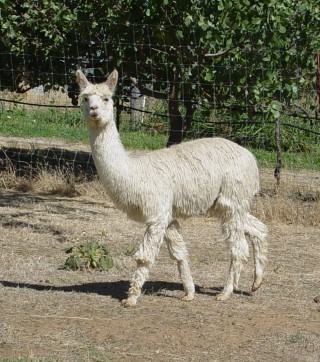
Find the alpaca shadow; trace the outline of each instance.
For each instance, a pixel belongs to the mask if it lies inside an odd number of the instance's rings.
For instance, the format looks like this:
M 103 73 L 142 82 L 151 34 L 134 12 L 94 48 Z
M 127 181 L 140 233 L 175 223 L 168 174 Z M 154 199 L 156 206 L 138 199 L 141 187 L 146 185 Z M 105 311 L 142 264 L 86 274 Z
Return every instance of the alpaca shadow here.
M 38 291 L 60 291 L 68 293 L 69 292 L 85 293 L 85 294 L 89 293 L 101 295 L 105 296 L 109 296 L 115 299 L 121 300 L 126 297 L 126 293 L 129 287 L 129 281 L 120 280 L 115 282 L 95 283 L 88 283 L 77 285 L 60 286 L 56 286 L 45 284 L 22 283 L 6 281 L 0 281 L 0 285 L 11 288 L 23 288 L 30 289 Z
M 23 288 L 32 289 L 38 291 L 55 291 L 85 293 L 85 294 L 89 293 L 107 296 L 120 301 L 127 297 L 127 292 L 129 288 L 129 281 L 119 280 L 121 281 L 97 283 L 87 283 L 79 285 L 60 286 L 56 286 L 41 284 L 25 283 L 21 283 L 6 281 L 0 281 L 0 284 L 9 288 Z M 143 293 L 147 295 L 154 295 L 171 298 L 178 298 L 175 296 L 166 294 L 167 291 L 183 291 L 183 287 L 181 283 L 158 281 L 148 281 L 144 284 Z M 197 294 L 201 294 L 215 296 L 219 294 L 223 289 L 223 287 L 204 288 L 196 285 L 195 288 Z M 233 293 L 248 296 L 252 296 L 252 293 L 239 290 Z
M 223 291 L 223 287 L 222 286 L 218 287 L 207 288 L 201 287 L 197 287 L 196 285 L 196 293 L 199 294 L 210 295 L 215 297 L 218 295 Z M 252 297 L 252 292 L 250 292 L 242 290 L 235 290 L 234 289 L 233 294 L 240 295 L 248 297 Z
M 127 292 L 130 286 L 129 281 L 121 280 L 120 281 L 108 282 L 87 283 L 79 285 L 56 286 L 45 284 L 22 283 L 6 281 L 0 281 L 0 285 L 10 288 L 23 288 L 32 289 L 38 291 L 55 291 L 85 293 L 85 294 L 89 293 L 107 296 L 120 301 L 127 297 Z M 148 281 L 144 284 L 143 293 L 147 295 L 163 295 L 163 290 L 170 291 L 183 290 L 182 284 L 160 281 Z

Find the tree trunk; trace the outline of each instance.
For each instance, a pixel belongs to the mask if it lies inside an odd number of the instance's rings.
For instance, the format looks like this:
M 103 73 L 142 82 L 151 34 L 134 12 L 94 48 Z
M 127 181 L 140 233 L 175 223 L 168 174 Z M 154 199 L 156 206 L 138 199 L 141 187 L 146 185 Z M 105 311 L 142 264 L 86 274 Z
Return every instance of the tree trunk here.
M 166 146 L 169 147 L 173 145 L 173 144 L 177 144 L 182 142 L 184 130 L 184 120 L 179 110 L 179 103 L 177 99 L 174 99 L 170 98 L 168 102 L 169 117 L 170 123 L 170 131 L 168 140 Z
M 276 180 L 278 187 L 280 184 L 280 180 L 281 174 L 280 176 L 282 165 L 282 160 L 281 141 L 281 125 L 280 118 L 277 118 L 275 122 L 275 138 L 277 157 L 277 165 L 274 172 L 274 176 Z
M 174 70 L 174 81 L 170 85 L 170 93 L 168 94 L 163 93 L 152 90 L 147 88 L 142 84 L 137 88 L 141 91 L 141 95 L 145 95 L 151 97 L 168 101 L 168 110 L 169 114 L 170 128 L 168 140 L 166 146 L 169 147 L 174 144 L 178 144 L 182 142 L 185 130 L 190 128 L 193 120 L 194 109 L 193 104 L 190 99 L 191 99 L 190 94 L 182 94 L 186 97 L 184 101 L 184 105 L 186 109 L 186 113 L 185 117 L 182 116 L 179 107 L 180 102 L 179 97 L 179 90 L 177 86 L 178 80 L 176 73 L 176 70 Z M 137 86 L 137 82 L 135 78 L 130 77 L 131 80 L 134 86 Z

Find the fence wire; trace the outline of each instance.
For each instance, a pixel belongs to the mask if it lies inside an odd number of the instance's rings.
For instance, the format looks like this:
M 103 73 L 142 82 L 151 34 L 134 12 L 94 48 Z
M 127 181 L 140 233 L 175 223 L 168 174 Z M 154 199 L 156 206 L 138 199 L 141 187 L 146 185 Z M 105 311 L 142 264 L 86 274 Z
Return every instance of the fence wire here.
M 246 146 L 270 150 L 277 148 L 274 144 L 275 122 L 267 111 L 268 93 L 272 92 L 276 96 L 275 101 L 281 104 L 280 115 L 281 133 L 278 137 L 284 150 L 289 150 L 294 141 L 292 134 L 300 143 L 298 134 L 308 134 L 308 143 L 319 144 L 320 128 L 319 108 L 320 104 L 320 58 L 315 49 L 309 49 L 315 60 L 313 71 L 303 69 L 299 53 L 299 43 L 291 50 L 296 58 L 295 66 L 290 69 L 276 69 L 277 76 L 273 85 L 263 86 L 275 70 L 267 60 L 270 55 L 265 47 L 239 49 L 211 57 L 199 50 L 200 46 L 195 29 L 190 28 L 189 39 L 192 39 L 192 46 L 181 39 L 173 46 L 168 40 L 171 34 L 178 31 L 178 27 L 132 24 L 113 24 L 116 41 L 110 35 L 107 24 L 101 23 L 94 30 L 90 22 L 75 23 L 73 31 L 59 51 L 48 54 L 45 59 L 27 51 L 17 54 L 0 49 L 0 95 L 0 114 L 3 121 L 10 110 L 23 106 L 26 111 L 33 109 L 78 109 L 78 90 L 75 80 L 75 70 L 81 67 L 92 82 L 102 82 L 115 66 L 119 72 L 119 83 L 115 97 L 119 122 L 128 128 L 149 134 L 160 133 L 170 137 L 176 133 L 188 139 L 201 137 L 224 136 Z M 24 151 L 16 149 L 10 150 L 2 147 L 1 154 L 2 165 L 7 165 L 8 158 L 20 170 L 25 162 L 35 167 L 39 162 L 42 154 L 46 164 L 71 165 L 76 170 L 76 158 L 81 157 L 80 168 L 93 170 L 90 157 L 86 160 L 82 160 L 83 155 L 70 156 L 66 150 L 59 151 L 54 147 L 44 155 L 43 150 Z M 293 103 L 286 98 L 287 90 L 280 87 L 287 79 L 297 79 L 294 83 L 296 97 Z M 181 122 L 173 126 L 172 118 L 178 114 Z M 180 89 L 173 99 L 173 89 Z M 289 129 L 299 133 L 288 133 L 285 129 Z M 287 55 L 279 52 L 279 58 Z M 259 88 L 259 97 L 254 96 Z M 26 161 L 27 153 L 31 159 Z M 256 85 L 259 78 L 260 88 Z M 169 112 L 173 109 L 175 114 Z

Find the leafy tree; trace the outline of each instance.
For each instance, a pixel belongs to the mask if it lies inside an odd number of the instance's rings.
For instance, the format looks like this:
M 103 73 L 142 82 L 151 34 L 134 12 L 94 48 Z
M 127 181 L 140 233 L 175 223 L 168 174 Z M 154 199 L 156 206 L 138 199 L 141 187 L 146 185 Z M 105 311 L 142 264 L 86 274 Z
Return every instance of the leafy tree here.
M 24 91 L 35 85 L 41 80 L 41 84 L 48 83 L 52 86 L 53 75 L 59 62 L 53 60 L 63 57 L 61 53 L 67 35 L 73 28 L 73 24 L 76 19 L 74 12 L 67 6 L 66 2 L 47 0 L 40 1 L 34 0 L 22 1 L 0 0 L 0 20 L 1 24 L 0 37 L 1 84 L 2 87 L 8 86 L 13 88 L 18 91 Z M 56 80 L 55 83 L 65 84 L 65 77 Z M 57 68 L 57 74 L 61 73 Z
M 132 77 L 136 79 L 141 93 L 167 101 L 171 128 L 168 145 L 179 142 L 195 120 L 195 115 L 208 116 L 213 107 L 245 123 L 257 115 L 274 119 L 279 117 L 285 105 L 289 105 L 302 96 L 300 92 L 314 89 L 315 75 L 315 56 L 320 46 L 319 26 L 320 22 L 320 8 L 317 0 L 240 0 L 236 1 L 226 0 L 174 0 L 170 1 L 130 0 L 91 2 L 80 0 L 38 2 L 34 0 L 18 2 L 0 0 L 3 9 L 0 16 L 4 25 L 1 31 L 2 46 L 16 54 L 20 52 L 36 55 L 36 62 L 39 76 L 49 72 L 63 75 L 53 80 L 63 85 L 71 80 L 64 74 L 71 74 L 77 65 L 87 67 L 92 76 L 99 77 L 98 70 L 103 74 L 116 67 L 122 72 L 123 86 Z M 14 65 L 21 68 L 30 65 L 25 62 Z M 70 92 L 75 102 L 75 94 Z M 5 69 L 12 69 L 10 64 Z

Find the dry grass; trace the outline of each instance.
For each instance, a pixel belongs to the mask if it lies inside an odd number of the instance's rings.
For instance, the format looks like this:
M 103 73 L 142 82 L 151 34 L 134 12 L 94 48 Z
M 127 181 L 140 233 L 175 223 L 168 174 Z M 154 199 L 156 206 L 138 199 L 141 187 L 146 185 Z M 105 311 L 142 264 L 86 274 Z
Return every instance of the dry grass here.
M 35 174 L 33 178 L 25 176 L 23 177 L 17 177 L 11 167 L 5 172 L 1 172 L 1 182 L 0 189 L 10 189 L 25 192 L 31 192 L 41 194 L 48 194 L 61 196 L 72 197 L 79 195 L 79 193 L 76 189 L 76 182 L 73 174 L 65 170 L 52 170 L 40 169 L 34 172 Z
M 261 191 L 255 201 L 253 207 L 257 216 L 266 222 L 281 222 L 289 225 L 294 224 L 317 226 L 320 224 L 320 174 L 315 172 L 306 172 L 308 171 L 293 173 L 287 172 L 283 172 L 282 180 L 280 186 L 277 186 L 272 175 L 272 171 L 264 170 L 261 174 Z
M 144 231 L 144 226 L 133 222 L 115 209 L 97 180 L 81 183 L 62 172 L 40 172 L 33 180 L 16 178 L 12 172 L 1 174 L 0 227 L 0 309 L 0 358 L 28 358 L 32 361 L 66 361 L 70 362 L 119 361 L 257 361 L 311 362 L 320 360 L 320 305 L 314 302 L 314 297 L 320 294 L 319 261 L 320 256 L 319 237 L 319 173 L 284 174 L 282 188 L 276 189 L 270 169 L 261 173 L 262 192 L 256 197 L 253 207 L 254 213 L 263 218 L 269 228 L 269 253 L 265 280 L 261 289 L 252 296 L 249 292 L 252 280 L 252 261 L 244 266 L 240 284 L 240 292 L 223 304 L 214 299 L 224 282 L 228 265 L 227 248 L 221 237 L 219 223 L 214 219 L 202 217 L 180 221 L 190 252 L 191 266 L 197 292 L 193 303 L 184 303 L 179 300 L 183 293 L 176 266 L 163 247 L 145 286 L 144 294 L 135 309 L 123 309 L 120 304 L 128 287 L 128 279 L 135 266 L 129 254 L 140 241 Z M 107 243 L 116 265 L 107 272 L 73 272 L 62 269 L 67 256 L 64 249 L 93 239 Z
M 23 102 L 33 104 L 45 104 L 64 105 L 68 106 L 71 105 L 71 101 L 68 95 L 66 90 L 59 86 L 60 89 L 50 89 L 49 91 L 43 92 L 40 88 L 39 90 L 35 89 L 31 89 L 23 93 L 12 92 L 8 90 L 4 90 L 0 91 L 0 97 L 7 100 L 12 101 Z M 5 109 L 9 109 L 15 105 L 10 102 L 3 102 Z M 32 108 L 32 105 L 27 104 L 23 106 L 28 109 Z
M 265 222 L 279 222 L 287 224 L 295 224 L 315 226 L 319 225 L 320 221 L 320 176 L 315 172 L 303 172 L 297 173 L 283 172 L 281 185 L 277 186 L 271 170 L 263 170 L 261 173 L 261 192 L 256 197 L 253 206 L 253 211 L 255 215 Z M 44 195 L 53 195 L 70 197 L 81 196 L 101 199 L 106 197 L 106 193 L 97 178 L 92 181 L 76 180 L 73 174 L 65 170 L 50 170 L 40 169 L 32 179 L 29 177 L 16 177 L 12 168 L 1 174 L 0 189 L 11 189 L 26 192 L 32 192 Z

